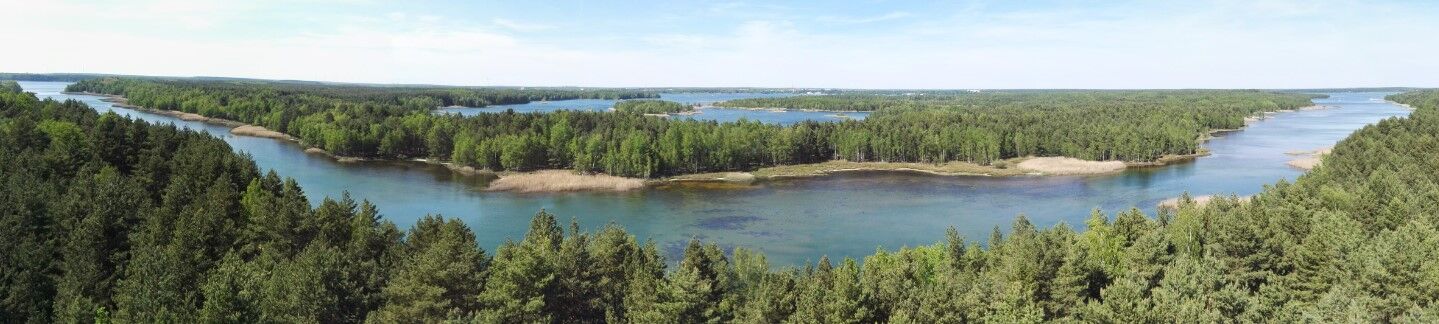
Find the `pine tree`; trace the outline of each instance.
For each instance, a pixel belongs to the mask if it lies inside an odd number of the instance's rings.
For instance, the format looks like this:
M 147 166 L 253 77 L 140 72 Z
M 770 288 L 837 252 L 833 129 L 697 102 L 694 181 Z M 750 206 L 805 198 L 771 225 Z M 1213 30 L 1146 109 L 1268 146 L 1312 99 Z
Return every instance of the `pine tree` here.
M 426 216 L 417 222 L 406 238 L 404 257 L 381 293 L 385 304 L 369 316 L 369 320 L 383 322 L 432 322 L 446 319 L 455 313 L 466 314 L 480 310 L 477 298 L 485 284 L 486 260 L 484 251 L 480 250 L 470 229 L 458 220 L 445 220 L 436 216 Z

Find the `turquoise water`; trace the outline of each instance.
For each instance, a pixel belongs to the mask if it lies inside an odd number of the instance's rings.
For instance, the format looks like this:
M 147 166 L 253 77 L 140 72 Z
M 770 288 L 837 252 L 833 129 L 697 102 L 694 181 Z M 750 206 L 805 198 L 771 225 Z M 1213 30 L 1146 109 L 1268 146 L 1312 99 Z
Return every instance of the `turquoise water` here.
M 1288 167 L 1286 151 L 1309 150 L 1332 145 L 1356 129 L 1384 118 L 1407 115 L 1409 110 L 1381 101 L 1385 93 L 1337 93 L 1316 102 L 1340 108 L 1276 114 L 1241 131 L 1228 133 L 1206 143 L 1213 155 L 1178 165 L 1130 170 L 1119 174 L 1095 176 L 1037 177 L 939 177 L 898 173 L 853 173 L 830 177 L 763 182 L 752 186 L 724 189 L 685 187 L 659 188 L 620 193 L 519 194 L 482 192 L 485 179 L 457 176 L 441 167 L 405 162 L 342 164 L 320 156 L 304 154 L 298 146 L 284 141 L 230 135 L 227 128 L 132 111 L 101 102 L 98 97 L 59 94 L 65 83 L 21 82 L 24 88 L 45 97 L 82 100 L 101 111 L 112 111 L 155 122 L 172 123 L 220 136 L 238 151 L 250 154 L 259 166 L 296 179 L 313 199 L 349 192 L 356 198 L 374 201 L 386 218 L 405 228 L 425 214 L 437 213 L 466 220 L 487 250 L 523 235 L 532 214 L 543 208 L 565 219 L 576 219 L 584 228 L 595 229 L 613 221 L 643 239 L 652 239 L 674 258 L 691 237 L 730 246 L 745 246 L 765 251 L 774 263 L 795 264 L 827 255 L 837 257 L 869 255 L 878 247 L 894 248 L 933 243 L 942 239 L 945 227 L 952 226 L 971 239 L 985 239 L 993 226 L 1007 227 L 1015 215 L 1023 214 L 1042 227 L 1064 222 L 1079 229 L 1094 207 L 1109 213 L 1136 207 L 1149 211 L 1161 200 L 1185 193 L 1250 195 L 1281 179 L 1295 180 L 1303 171 Z
M 755 110 L 708 107 L 713 103 L 722 101 L 749 98 L 767 98 L 793 96 L 788 93 L 682 93 L 661 93 L 661 99 L 687 104 L 707 106 L 692 115 L 677 115 L 669 117 L 726 122 L 731 122 L 743 119 L 767 123 L 792 124 L 808 120 L 821 121 L 839 121 L 849 119 L 862 119 L 868 116 L 868 112 L 849 112 L 843 113 L 790 110 L 784 111 Z M 439 109 L 436 113 L 456 113 L 467 116 L 485 113 L 495 113 L 513 110 L 518 113 L 539 112 L 551 112 L 561 110 L 608 111 L 618 100 L 594 99 L 575 99 L 506 105 L 496 105 L 479 108 L 469 107 L 447 107 Z

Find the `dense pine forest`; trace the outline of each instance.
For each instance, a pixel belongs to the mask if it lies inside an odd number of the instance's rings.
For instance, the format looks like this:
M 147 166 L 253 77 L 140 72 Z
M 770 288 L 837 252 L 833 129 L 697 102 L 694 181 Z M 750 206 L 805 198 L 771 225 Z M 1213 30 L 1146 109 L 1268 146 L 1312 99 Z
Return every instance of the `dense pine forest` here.
M 1389 98 L 1419 108 L 1408 118 L 1387 120 L 1361 129 L 1339 144 L 1321 166 L 1292 183 L 1278 182 L 1247 202 L 1226 199 L 1149 216 L 1133 209 L 1110 217 L 1096 210 L 1080 232 L 1064 224 L 1042 229 L 1018 216 L 1010 229 L 981 240 L 952 234 L 932 245 L 877 252 L 860 260 L 823 258 L 799 268 L 769 266 L 762 253 L 691 242 L 679 260 L 664 260 L 653 243 L 637 239 L 616 226 L 586 234 L 542 211 L 534 217 L 527 235 L 488 252 L 477 246 L 473 232 L 461 221 L 431 215 L 404 232 L 380 217 L 372 205 L 342 197 L 311 204 L 294 181 L 259 172 L 253 162 L 210 135 L 96 113 L 79 102 L 43 101 L 7 86 L 0 98 L 0 238 L 0 322 L 460 322 L 813 323 L 850 322 L 995 323 L 1070 322 L 1141 323 L 1206 322 L 1370 322 L 1431 323 L 1439 317 L 1439 172 L 1439 91 L 1409 93 Z
M 652 177 L 843 160 L 862 162 L 939 162 L 962 161 L 985 164 L 1004 159 L 1028 156 L 1066 156 L 1092 160 L 1153 161 L 1167 155 L 1194 154 L 1200 149 L 1196 139 L 1210 130 L 1243 127 L 1245 117 L 1261 112 L 1309 106 L 1311 96 L 1254 91 L 1072 91 L 983 94 L 941 93 L 934 96 L 802 96 L 784 100 L 807 103 L 793 108 L 878 111 L 864 120 L 833 123 L 805 122 L 785 126 L 747 121 L 728 123 L 600 112 L 517 113 L 500 111 L 468 117 L 433 113 L 435 107 L 459 104 L 468 106 L 575 98 L 632 98 L 656 96 L 653 92 L 609 89 L 424 88 L 322 85 L 248 81 L 214 81 L 101 78 L 77 82 L 68 90 L 124 95 L 131 104 L 157 109 L 182 111 L 258 125 L 292 135 L 309 145 L 340 155 L 375 158 L 432 158 L 495 171 L 566 169 L 633 177 Z

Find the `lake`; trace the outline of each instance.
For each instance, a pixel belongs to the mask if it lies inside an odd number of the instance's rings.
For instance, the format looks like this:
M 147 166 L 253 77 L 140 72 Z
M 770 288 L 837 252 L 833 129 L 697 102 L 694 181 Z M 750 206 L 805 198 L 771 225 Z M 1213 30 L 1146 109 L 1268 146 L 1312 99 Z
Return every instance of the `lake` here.
M 863 119 L 868 116 L 869 112 L 845 112 L 841 113 L 816 111 L 788 110 L 757 110 L 714 107 L 710 105 L 721 101 L 750 98 L 769 98 L 793 96 L 793 93 L 761 93 L 757 92 L 735 93 L 703 93 L 678 92 L 674 93 L 660 93 L 661 99 L 687 104 L 702 106 L 695 115 L 672 115 L 667 118 L 680 118 L 702 120 L 712 120 L 720 122 L 732 122 L 742 119 L 767 123 L 792 124 L 808 120 L 821 121 L 839 121 L 847 119 Z M 538 101 L 524 104 L 496 105 L 484 107 L 444 107 L 436 110 L 436 113 L 456 113 L 467 116 L 485 113 L 496 113 L 512 110 L 518 113 L 541 112 L 551 112 L 561 110 L 596 111 L 608 111 L 619 100 L 597 99 L 572 99 L 574 100 Z
M 484 178 L 458 176 L 442 167 L 410 162 L 339 163 L 325 157 L 302 153 L 300 146 L 285 141 L 229 135 L 228 128 L 117 108 L 95 96 L 60 94 L 66 82 L 21 82 L 22 87 L 43 97 L 82 100 L 101 112 L 110 111 L 153 122 L 171 123 L 220 136 L 237 151 L 249 154 L 262 169 L 270 169 L 297 180 L 312 200 L 348 192 L 355 198 L 373 201 L 386 218 L 405 228 L 427 213 L 459 218 L 472 226 L 482 246 L 491 251 L 504 240 L 521 238 L 533 213 L 544 208 L 563 220 L 576 219 L 583 228 L 594 230 L 613 221 L 642 239 L 653 239 L 673 262 L 691 237 L 728 247 L 743 246 L 765 251 L 772 263 L 794 265 L 827 255 L 832 258 L 863 257 L 877 249 L 931 244 L 943 240 L 945 227 L 953 226 L 971 240 L 984 240 L 995 225 L 1006 229 L 1016 215 L 1024 214 L 1039 227 L 1065 222 L 1079 230 L 1092 209 L 1098 208 L 1110 214 L 1136 207 L 1152 213 L 1158 201 L 1185 193 L 1254 195 L 1266 184 L 1302 176 L 1302 171 L 1285 165 L 1292 157 L 1283 152 L 1328 147 L 1362 126 L 1387 118 L 1407 115 L 1410 110 L 1381 101 L 1387 93 L 1336 93 L 1315 102 L 1339 108 L 1276 114 L 1241 131 L 1227 133 L 1206 143 L 1213 155 L 1177 165 L 1129 170 L 1118 174 L 1094 176 L 1018 177 L 941 177 L 899 173 L 853 173 L 827 177 L 763 182 L 750 186 L 723 188 L 678 186 L 619 193 L 522 194 L 483 192 Z

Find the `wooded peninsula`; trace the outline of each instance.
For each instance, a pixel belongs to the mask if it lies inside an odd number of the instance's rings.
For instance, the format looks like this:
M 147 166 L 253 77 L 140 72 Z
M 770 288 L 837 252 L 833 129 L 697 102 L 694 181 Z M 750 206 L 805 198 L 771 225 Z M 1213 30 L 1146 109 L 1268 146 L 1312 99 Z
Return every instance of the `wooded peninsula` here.
M 67 90 L 124 96 L 129 104 L 154 109 L 185 112 L 261 126 L 293 136 L 303 143 L 336 155 L 378 159 L 428 158 L 491 171 L 522 171 L 560 169 L 642 178 L 726 171 L 748 171 L 766 167 L 820 163 L 832 161 L 941 163 L 962 162 L 984 165 L 1019 157 L 1061 156 L 1089 160 L 1149 162 L 1200 152 L 1198 140 L 1212 130 L 1243 128 L 1246 116 L 1310 106 L 1312 95 L 1246 90 L 1215 90 L 940 92 L 933 94 L 860 94 L 737 100 L 720 105 L 780 107 L 802 109 L 875 111 L 867 119 L 838 122 L 802 122 L 787 126 L 746 121 L 728 123 L 601 112 L 516 113 L 505 111 L 468 116 L 434 113 L 435 108 L 454 105 L 479 106 L 577 98 L 631 99 L 657 97 L 657 93 L 625 89 L 396 87 L 215 80 L 159 79 L 105 77 L 76 82 Z M 625 100 L 617 110 L 647 112 L 673 112 L 686 106 L 649 100 Z

